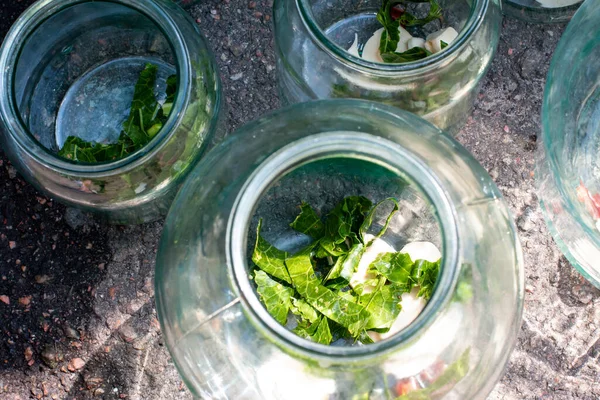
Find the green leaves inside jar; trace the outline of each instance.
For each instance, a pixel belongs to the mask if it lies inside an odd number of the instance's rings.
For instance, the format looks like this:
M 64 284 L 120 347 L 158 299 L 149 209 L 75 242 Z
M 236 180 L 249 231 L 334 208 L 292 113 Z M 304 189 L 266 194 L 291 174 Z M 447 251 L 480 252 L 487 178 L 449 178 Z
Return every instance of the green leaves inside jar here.
M 135 87 L 134 94 L 128 118 L 122 123 L 122 130 L 117 142 L 108 144 L 89 142 L 73 136 L 69 136 L 57 154 L 61 157 L 73 161 L 88 163 L 108 162 L 118 160 L 136 152 L 144 147 L 155 137 L 165 124 L 171 112 L 177 89 L 177 77 L 173 75 L 167 78 L 166 99 L 163 105 L 159 103 L 154 92 L 157 76 L 158 66 L 148 63 L 141 72 Z
M 432 296 L 440 267 L 441 261 L 412 260 L 409 255 L 397 252 L 386 252 L 379 255 L 368 267 L 367 277 L 358 284 L 354 282 L 361 259 L 379 237 L 384 235 L 392 218 L 399 209 L 397 199 L 389 198 L 375 205 L 367 198 L 360 196 L 351 196 L 345 198 L 334 207 L 323 222 L 309 203 L 300 204 L 300 213 L 290 225 L 295 230 L 310 237 L 312 242 L 299 251 L 293 254 L 277 249 L 261 236 L 263 221 L 259 221 L 252 259 L 254 266 L 251 276 L 255 283 L 258 295 L 267 310 L 279 323 L 288 327 L 300 337 L 327 345 L 342 339 L 347 343 L 373 343 L 371 335 L 389 332 L 402 311 L 401 296 L 418 288 L 417 296 L 427 300 Z M 384 219 L 383 226 L 374 234 L 368 234 L 372 229 L 374 214 L 384 209 L 385 204 L 386 210 L 392 207 Z

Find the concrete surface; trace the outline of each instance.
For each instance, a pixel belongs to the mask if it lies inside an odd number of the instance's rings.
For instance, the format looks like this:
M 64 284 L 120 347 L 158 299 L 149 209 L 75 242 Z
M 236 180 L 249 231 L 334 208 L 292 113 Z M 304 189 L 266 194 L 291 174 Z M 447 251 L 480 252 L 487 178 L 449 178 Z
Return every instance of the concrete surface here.
M 0 150 L 0 340 L 0 400 L 37 398 L 72 399 L 191 399 L 176 372 L 161 339 L 153 302 L 153 258 L 162 227 L 161 222 L 135 227 L 110 227 L 46 198 L 24 183 Z M 544 83 L 550 59 L 564 27 L 530 25 L 512 20 L 505 20 L 498 54 L 481 90 L 474 113 L 458 138 L 476 156 L 499 185 L 518 221 L 526 262 L 526 299 L 524 320 L 518 343 L 504 376 L 489 399 L 600 399 L 599 373 L 600 325 L 599 291 L 580 277 L 560 254 L 544 224 L 533 189 L 534 152 L 540 128 L 540 109 Z M 204 0 L 190 11 L 209 40 L 221 68 L 229 111 L 229 127 L 233 129 L 280 105 L 276 97 L 271 12 L 271 0 Z M 4 35 L 11 22 L 31 2 L 27 0 L 4 0 L 0 6 L 0 35 Z

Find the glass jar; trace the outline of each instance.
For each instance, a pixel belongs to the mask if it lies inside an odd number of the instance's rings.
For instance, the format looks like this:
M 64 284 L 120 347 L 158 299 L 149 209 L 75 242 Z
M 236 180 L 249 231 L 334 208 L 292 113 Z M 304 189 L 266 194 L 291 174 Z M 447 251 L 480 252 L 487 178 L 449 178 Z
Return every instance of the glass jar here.
M 414 114 L 374 102 L 346 99 L 302 103 L 269 115 L 245 126 L 209 153 L 189 177 L 176 199 L 168 217 L 157 257 L 156 282 L 157 308 L 165 339 L 180 373 L 193 394 L 204 399 L 392 399 L 412 388 L 411 398 L 431 398 L 484 399 L 500 377 L 519 331 L 523 302 L 523 276 L 522 255 L 515 228 L 505 202 L 487 173 L 456 141 Z M 365 346 L 327 346 L 302 339 L 278 323 L 261 304 L 249 276 L 249 257 L 258 218 L 263 218 L 261 234 L 275 246 L 287 251 L 306 243 L 307 236 L 291 233 L 289 225 L 301 201 L 309 202 L 322 215 L 336 202 L 349 195 L 364 195 L 374 201 L 391 196 L 399 199 L 400 213 L 387 230 L 392 244 L 428 239 L 443 249 L 443 261 L 435 292 L 422 313 L 408 327 L 389 339 Z
M 549 227 L 559 247 L 573 265 L 587 278 L 600 288 L 600 158 L 600 58 L 600 32 L 598 28 L 600 17 L 600 2 L 586 1 L 575 15 L 563 35 L 552 60 L 545 91 L 542 115 L 542 133 L 538 145 L 536 172 L 539 198 Z
M 66 204 L 97 213 L 115 223 L 147 222 L 165 214 L 181 181 L 202 156 L 216 129 L 221 106 L 221 88 L 214 59 L 196 25 L 187 14 L 170 0 L 119 0 L 101 1 L 79 0 L 42 0 L 30 7 L 16 22 L 6 37 L 0 55 L 0 112 L 3 129 L 0 138 L 4 151 L 26 180 L 48 195 Z M 68 137 L 75 136 L 90 142 L 109 142 L 118 138 L 131 107 L 134 88 L 142 70 L 149 63 L 157 67 L 156 92 L 165 95 L 166 79 L 171 74 L 177 75 L 178 84 L 172 109 L 162 128 L 143 148 L 123 158 L 107 162 L 89 163 L 75 162 L 57 155 L 58 150 Z
M 354 56 L 347 52 L 358 33 L 359 42 L 363 43 L 381 26 L 375 16 L 382 0 L 349 1 L 345 0 L 276 0 L 274 4 L 274 15 L 278 84 L 282 101 L 288 104 L 314 99 L 337 98 L 359 98 L 386 103 L 422 116 L 442 129 L 456 134 L 469 115 L 478 91 L 478 83 L 485 74 L 496 51 L 499 35 L 501 16 L 499 0 L 440 0 L 446 25 L 454 27 L 460 34 L 447 49 L 419 61 L 402 64 L 389 64 L 369 62 Z M 419 35 L 424 38 L 426 30 Z
M 503 0 L 503 11 L 505 15 L 523 20 L 523 21 L 537 23 L 561 23 L 568 22 L 581 5 L 584 0 Z

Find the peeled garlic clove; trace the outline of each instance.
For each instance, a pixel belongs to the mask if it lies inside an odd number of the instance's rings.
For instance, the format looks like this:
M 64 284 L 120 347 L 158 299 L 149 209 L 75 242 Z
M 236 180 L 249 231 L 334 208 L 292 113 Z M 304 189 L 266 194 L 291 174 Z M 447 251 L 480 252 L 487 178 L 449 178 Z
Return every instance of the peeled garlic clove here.
M 426 39 L 425 48 L 433 53 L 437 53 L 442 50 L 441 45 L 441 41 L 443 41 L 449 45 L 458 37 L 458 33 L 453 27 L 449 27 L 439 31 L 429 34 Z
M 418 296 L 419 289 L 414 288 L 411 292 L 402 294 L 401 299 L 402 310 L 388 332 L 379 335 L 379 340 L 387 339 L 410 325 L 419 315 L 425 307 L 428 302 Z
M 397 251 L 387 242 L 370 234 L 365 234 L 365 242 L 368 243 L 373 239 L 373 243 L 365 251 L 360 260 L 356 271 L 352 276 L 350 280 L 350 286 L 354 288 L 359 285 L 364 283 L 369 280 L 376 278 L 376 275 L 368 273 L 369 266 L 376 259 L 378 255 L 389 252 L 393 253 Z M 365 285 L 363 293 L 372 293 L 373 288 Z
M 355 38 L 353 43 L 349 49 L 346 51 L 352 55 L 360 58 L 358 47 L 358 36 L 355 32 Z
M 411 48 L 408 46 L 408 42 L 413 38 L 411 34 L 402 27 L 401 26 L 399 27 L 400 39 L 398 45 L 396 49 L 396 52 L 404 52 L 406 51 Z
M 362 57 L 365 60 L 372 62 L 384 62 L 380 54 L 379 49 L 381 38 L 384 28 L 381 28 L 375 32 L 367 42 L 363 50 Z
M 425 39 L 420 38 L 416 37 L 414 37 L 410 39 L 407 44 L 407 50 L 418 47 L 419 48 L 425 48 L 425 43 L 426 43 Z
M 401 248 L 403 249 L 399 252 L 408 254 L 413 262 L 419 260 L 423 260 L 431 262 L 435 262 L 441 259 L 441 254 L 439 250 L 435 245 L 430 242 L 412 242 Z

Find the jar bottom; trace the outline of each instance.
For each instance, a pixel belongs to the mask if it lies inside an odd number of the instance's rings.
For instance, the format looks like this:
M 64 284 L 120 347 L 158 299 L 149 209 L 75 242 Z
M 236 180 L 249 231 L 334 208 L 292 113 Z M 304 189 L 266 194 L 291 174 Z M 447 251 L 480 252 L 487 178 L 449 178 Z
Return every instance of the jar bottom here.
M 122 124 L 130 114 L 135 85 L 139 78 L 140 73 L 146 64 L 151 64 L 157 66 L 157 76 L 155 88 L 155 95 L 159 101 L 164 100 L 168 77 L 176 73 L 175 66 L 163 62 L 159 57 L 125 57 L 111 60 L 91 70 L 72 83 L 61 103 L 57 114 L 54 145 L 61 148 L 69 136 L 77 137 L 87 142 L 100 143 L 116 143 L 122 131 Z M 42 91 L 46 90 L 45 84 L 35 89 Z M 32 131 L 37 131 L 36 126 L 31 126 Z M 45 142 L 49 139 L 40 139 Z M 49 83 L 50 88 L 54 85 Z

